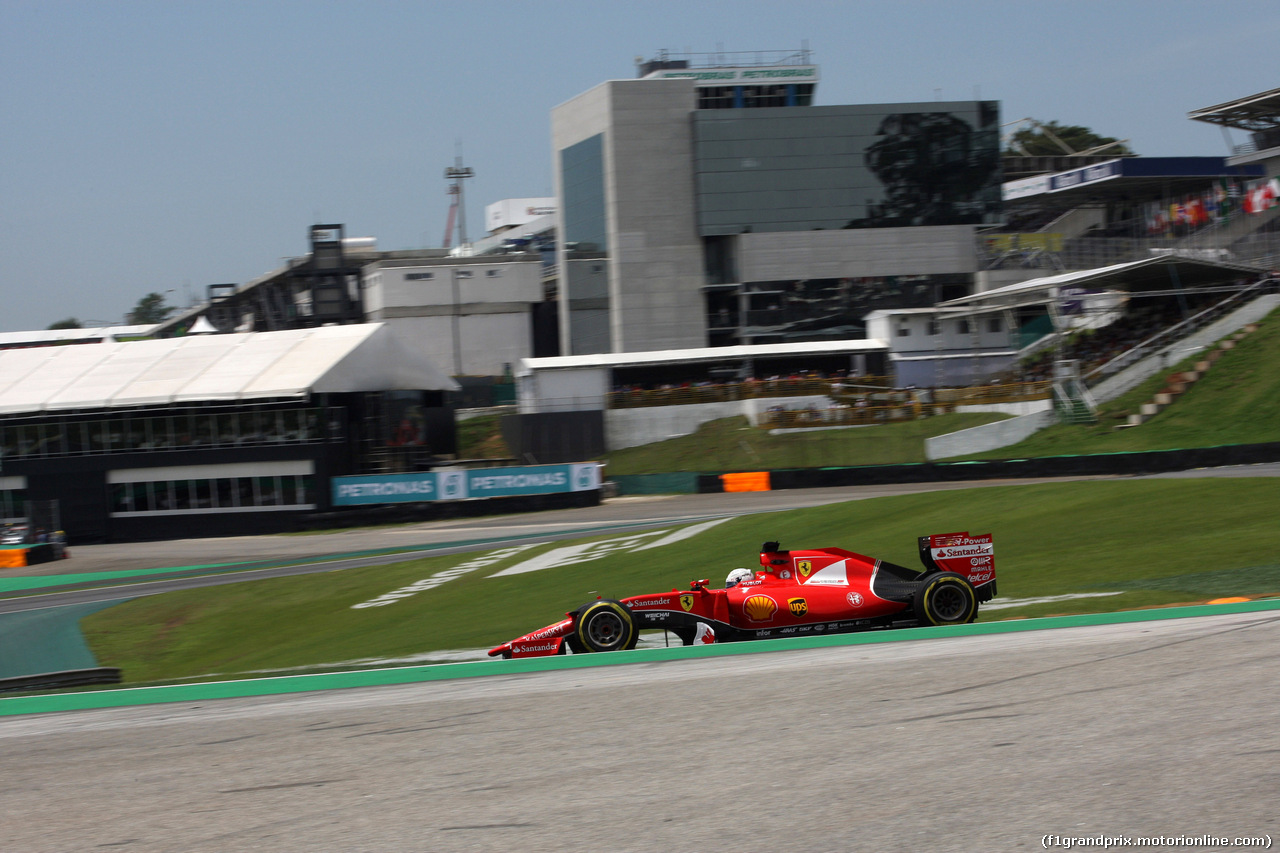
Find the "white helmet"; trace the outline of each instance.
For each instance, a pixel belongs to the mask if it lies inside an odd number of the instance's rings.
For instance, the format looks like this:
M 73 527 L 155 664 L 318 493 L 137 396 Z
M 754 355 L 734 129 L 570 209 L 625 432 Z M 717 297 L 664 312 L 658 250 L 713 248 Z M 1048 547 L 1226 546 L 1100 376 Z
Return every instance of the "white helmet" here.
M 731 588 L 741 583 L 754 579 L 754 572 L 745 568 L 737 568 L 730 572 L 726 579 L 726 588 Z

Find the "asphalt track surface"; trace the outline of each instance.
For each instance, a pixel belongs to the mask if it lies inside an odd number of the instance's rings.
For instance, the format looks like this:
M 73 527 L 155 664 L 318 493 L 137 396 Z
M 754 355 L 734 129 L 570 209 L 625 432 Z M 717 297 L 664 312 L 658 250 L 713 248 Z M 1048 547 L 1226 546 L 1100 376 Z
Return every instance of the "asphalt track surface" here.
M 973 851 L 1042 849 L 1043 836 L 1280 836 L 1280 761 L 1274 734 L 1280 691 L 1275 652 L 1280 646 L 1280 613 L 1270 612 L 702 658 L 384 687 L 0 718 L 5 849 L 20 851 L 444 851 Z

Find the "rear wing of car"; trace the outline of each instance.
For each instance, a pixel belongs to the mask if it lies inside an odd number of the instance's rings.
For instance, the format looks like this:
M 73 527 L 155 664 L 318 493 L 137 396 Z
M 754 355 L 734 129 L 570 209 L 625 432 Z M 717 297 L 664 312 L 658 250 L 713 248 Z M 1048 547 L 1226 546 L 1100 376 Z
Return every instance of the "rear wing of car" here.
M 962 575 L 976 588 L 995 583 L 996 575 L 992 534 L 971 535 L 967 531 L 918 537 L 920 560 L 927 570 L 952 572 Z

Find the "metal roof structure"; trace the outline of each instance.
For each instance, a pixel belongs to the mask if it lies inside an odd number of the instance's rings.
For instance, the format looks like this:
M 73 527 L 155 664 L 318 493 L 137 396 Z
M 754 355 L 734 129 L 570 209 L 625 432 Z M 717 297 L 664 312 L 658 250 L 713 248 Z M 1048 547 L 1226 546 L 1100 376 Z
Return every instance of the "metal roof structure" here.
M 157 324 L 143 324 L 141 325 L 122 325 L 96 326 L 85 328 L 39 330 L 8 332 L 0 332 L 0 348 L 6 348 L 53 345 L 111 340 L 126 337 L 141 337 L 151 334 Z
M 851 339 L 848 340 L 801 342 L 636 352 L 591 354 L 581 355 L 522 359 L 515 373 L 519 376 L 527 376 L 535 370 L 585 368 L 617 368 L 667 364 L 728 361 L 752 358 L 783 357 L 801 355 L 836 355 L 848 353 L 886 352 L 890 349 L 885 342 L 877 339 Z
M 187 336 L 174 338 L 6 350 L 0 351 L 0 414 L 7 414 L 170 405 L 200 402 L 306 398 L 313 394 L 397 390 L 457 390 L 457 383 L 383 323 L 331 326 L 274 332 Z
M 1258 165 L 1229 165 L 1225 157 L 1123 157 L 1065 171 L 1038 175 L 1004 183 L 1003 190 L 1006 205 L 1033 204 L 1067 208 L 1110 201 L 1155 199 L 1201 191 L 1218 179 L 1251 180 L 1265 177 L 1265 171 Z
M 1187 114 L 1190 119 L 1254 132 L 1280 128 L 1280 87 L 1230 101 L 1221 104 L 1192 111 Z
M 959 309 L 954 312 L 960 314 L 997 307 L 1012 308 L 1049 303 L 1057 299 L 1061 288 L 1083 286 L 1119 289 L 1151 295 L 1167 292 L 1204 290 L 1222 284 L 1225 279 L 1241 275 L 1256 279 L 1266 272 L 1260 268 L 1218 260 L 1212 260 L 1176 254 L 1168 254 L 1100 268 L 1063 273 L 1029 280 L 939 303 L 940 309 Z

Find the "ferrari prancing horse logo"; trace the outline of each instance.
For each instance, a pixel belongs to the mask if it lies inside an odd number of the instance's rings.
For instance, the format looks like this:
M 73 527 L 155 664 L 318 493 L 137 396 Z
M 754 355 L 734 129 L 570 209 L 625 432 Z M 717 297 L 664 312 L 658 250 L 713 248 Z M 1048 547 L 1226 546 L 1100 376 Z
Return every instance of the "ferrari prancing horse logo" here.
M 688 612 L 693 609 L 695 600 L 693 594 L 682 594 L 680 597 L 680 603 L 684 611 Z
M 803 598 L 791 598 L 787 600 L 789 608 L 792 615 L 798 618 L 804 617 L 808 613 L 807 601 Z
M 796 561 L 796 567 L 801 576 L 807 578 L 812 570 L 812 561 L 805 559 Z

